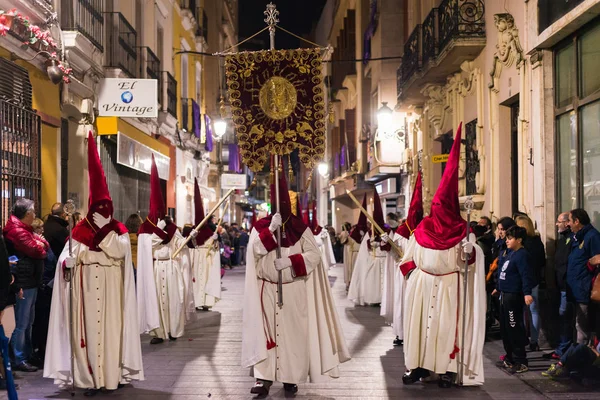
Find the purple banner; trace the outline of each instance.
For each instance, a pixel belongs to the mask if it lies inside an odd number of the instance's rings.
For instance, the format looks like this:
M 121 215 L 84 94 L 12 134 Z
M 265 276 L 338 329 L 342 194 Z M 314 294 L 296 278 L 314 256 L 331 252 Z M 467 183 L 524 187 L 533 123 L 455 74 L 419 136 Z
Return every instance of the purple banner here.
M 201 122 L 200 109 L 199 105 L 196 101 L 192 100 L 192 131 L 194 135 L 197 139 L 201 137 Z
M 212 152 L 213 148 L 213 140 L 212 129 L 211 118 L 206 114 L 204 115 L 205 123 L 205 129 L 206 135 L 205 150 L 209 152 Z
M 340 167 L 346 167 L 346 144 L 344 144 L 341 149 L 340 160 Z
M 240 160 L 240 156 L 239 149 L 237 144 L 230 144 L 228 145 L 229 153 L 229 172 L 240 173 L 242 172 Z

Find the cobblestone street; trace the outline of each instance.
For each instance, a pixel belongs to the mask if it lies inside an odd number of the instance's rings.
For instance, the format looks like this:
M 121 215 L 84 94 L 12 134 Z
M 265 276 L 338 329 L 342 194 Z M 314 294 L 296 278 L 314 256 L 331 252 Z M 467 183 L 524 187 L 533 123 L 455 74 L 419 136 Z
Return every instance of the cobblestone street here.
M 509 376 L 495 367 L 494 363 L 501 351 L 501 343 L 497 341 L 486 343 L 485 385 L 480 388 L 464 388 L 440 389 L 436 383 L 404 386 L 400 380 L 404 370 L 402 348 L 392 348 L 392 329 L 384 325 L 378 308 L 354 308 L 346 298 L 341 266 L 335 266 L 329 273 L 341 320 L 353 360 L 342 365 L 341 378 L 324 384 L 302 384 L 296 397 L 307 399 L 413 399 L 440 398 L 449 399 L 470 398 L 493 399 L 597 399 L 598 393 L 583 392 L 581 386 L 552 382 L 540 376 L 540 372 L 548 367 L 548 362 L 542 360 L 539 353 L 530 356 L 532 371 L 520 377 Z M 249 391 L 254 382 L 246 369 L 240 368 L 244 267 L 238 267 L 228 271 L 223 279 L 223 299 L 212 312 L 198 312 L 195 320 L 187 326 L 185 336 L 174 342 L 150 346 L 148 337 L 142 337 L 146 380 L 109 394 L 98 394 L 96 398 L 153 399 L 252 399 Z M 69 391 L 61 391 L 49 380 L 41 378 L 41 371 L 29 374 L 18 372 L 19 399 L 71 399 Z M 275 384 L 271 389 L 270 399 L 285 398 L 282 384 Z M 76 397 L 83 398 L 83 391 L 77 390 Z

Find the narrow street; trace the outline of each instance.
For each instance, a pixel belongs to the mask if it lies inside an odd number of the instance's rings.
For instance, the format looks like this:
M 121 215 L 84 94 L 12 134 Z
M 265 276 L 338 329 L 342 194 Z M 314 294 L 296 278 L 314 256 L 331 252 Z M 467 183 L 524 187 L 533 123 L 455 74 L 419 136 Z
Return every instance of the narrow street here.
M 539 374 L 550 365 L 540 357 L 541 353 L 530 356 L 532 370 L 520 377 L 510 376 L 493 366 L 501 350 L 501 342 L 486 343 L 485 385 L 480 388 L 439 389 L 437 383 L 403 386 L 401 376 L 404 371 L 402 348 L 392 348 L 391 328 L 383 324 L 377 307 L 354 308 L 346 298 L 341 264 L 329 271 L 341 321 L 353 359 L 341 367 L 342 378 L 323 384 L 301 384 L 296 398 L 309 399 L 416 399 L 437 398 L 452 399 L 467 398 L 490 399 L 597 399 L 598 393 L 583 392 L 582 386 L 551 382 Z M 109 394 L 99 394 L 95 398 L 154 399 L 252 399 L 249 391 L 254 382 L 246 369 L 240 368 L 244 267 L 228 270 L 223 280 L 223 299 L 212 312 L 197 312 L 195 321 L 186 326 L 186 335 L 175 342 L 150 347 L 148 336 L 142 339 L 146 380 Z M 18 371 L 19 399 L 71 399 L 69 391 L 61 391 L 49 380 L 41 378 L 42 372 L 28 374 Z M 282 384 L 274 384 L 269 399 L 285 398 Z M 78 390 L 75 397 L 83 399 L 83 391 Z

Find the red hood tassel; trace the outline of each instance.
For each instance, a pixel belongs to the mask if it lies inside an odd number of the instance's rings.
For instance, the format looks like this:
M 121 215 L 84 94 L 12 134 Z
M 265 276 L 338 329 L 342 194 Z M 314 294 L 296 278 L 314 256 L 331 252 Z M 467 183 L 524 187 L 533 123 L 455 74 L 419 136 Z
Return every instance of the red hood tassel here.
M 272 340 L 267 340 L 267 350 L 269 350 L 275 347 L 276 347 L 276 343 Z
M 454 359 L 456 358 L 456 354 L 461 350 L 455 345 L 453 351 L 450 355 L 450 359 Z

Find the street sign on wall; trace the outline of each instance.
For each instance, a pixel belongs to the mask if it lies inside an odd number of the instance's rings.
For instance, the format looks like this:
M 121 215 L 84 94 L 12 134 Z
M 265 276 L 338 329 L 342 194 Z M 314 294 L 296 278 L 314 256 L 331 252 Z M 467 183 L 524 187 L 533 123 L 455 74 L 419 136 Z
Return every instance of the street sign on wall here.
M 444 163 L 448 161 L 449 155 L 450 154 L 441 154 L 437 155 L 433 155 L 432 158 L 432 163 Z
M 247 176 L 244 174 L 229 174 L 225 173 L 221 175 L 221 189 L 246 189 L 247 185 Z
M 127 79 L 107 78 L 102 80 L 98 100 L 99 116 L 132 117 L 138 118 L 147 117 L 156 118 L 158 115 L 157 90 L 157 80 L 153 79 Z

